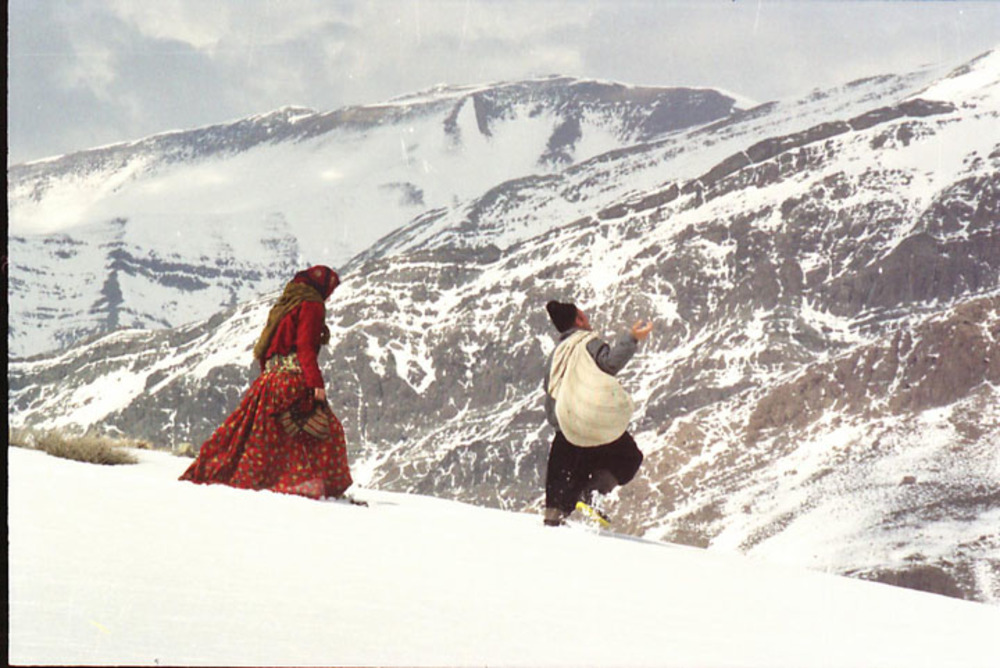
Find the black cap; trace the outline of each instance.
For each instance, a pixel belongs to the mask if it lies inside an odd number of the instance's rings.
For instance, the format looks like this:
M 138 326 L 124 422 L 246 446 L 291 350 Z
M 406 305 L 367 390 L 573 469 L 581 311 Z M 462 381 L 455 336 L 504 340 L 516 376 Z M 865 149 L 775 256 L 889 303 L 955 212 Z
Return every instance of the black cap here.
M 577 307 L 571 303 L 563 303 L 553 300 L 546 303 L 546 308 L 553 324 L 560 333 L 564 332 L 570 329 L 574 326 L 577 315 Z

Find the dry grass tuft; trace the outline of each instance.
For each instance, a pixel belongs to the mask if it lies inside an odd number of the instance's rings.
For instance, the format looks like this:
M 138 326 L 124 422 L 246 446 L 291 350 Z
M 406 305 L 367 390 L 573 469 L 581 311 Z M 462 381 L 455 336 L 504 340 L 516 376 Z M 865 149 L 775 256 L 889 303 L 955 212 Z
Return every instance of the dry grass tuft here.
M 33 447 L 33 433 L 29 430 L 21 428 L 9 427 L 8 432 L 8 444 L 13 446 L 27 448 Z
M 174 454 L 176 455 L 191 458 L 197 457 L 199 449 L 190 442 L 182 442 L 175 447 Z
M 130 439 L 114 439 L 106 436 L 88 435 L 70 435 L 57 431 L 38 432 L 22 429 L 9 429 L 9 444 L 42 451 L 53 456 L 82 462 L 109 465 L 135 464 L 139 460 L 126 448 L 134 447 L 149 449 L 149 444 L 143 441 L 134 441 Z

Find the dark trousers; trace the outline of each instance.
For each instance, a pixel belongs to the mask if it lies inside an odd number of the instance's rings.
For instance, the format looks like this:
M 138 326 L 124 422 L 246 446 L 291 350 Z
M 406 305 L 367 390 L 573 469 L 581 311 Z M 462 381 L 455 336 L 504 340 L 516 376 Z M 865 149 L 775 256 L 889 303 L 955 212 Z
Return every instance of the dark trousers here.
M 614 442 L 596 447 L 581 447 L 571 444 L 558 430 L 550 448 L 546 478 L 546 508 L 556 508 L 567 513 L 574 511 L 577 502 L 592 490 L 596 489 L 604 493 L 611 491 L 615 485 L 623 485 L 632 480 L 643 460 L 643 455 L 630 434 L 626 432 Z

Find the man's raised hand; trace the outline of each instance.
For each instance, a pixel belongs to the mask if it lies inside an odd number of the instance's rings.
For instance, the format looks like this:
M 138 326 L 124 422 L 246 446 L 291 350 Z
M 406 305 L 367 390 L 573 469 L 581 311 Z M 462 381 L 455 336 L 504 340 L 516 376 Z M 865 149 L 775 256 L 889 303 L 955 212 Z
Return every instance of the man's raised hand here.
M 631 331 L 632 336 L 638 341 L 641 341 L 647 338 L 653 328 L 653 323 L 650 321 L 637 320 L 632 326 Z

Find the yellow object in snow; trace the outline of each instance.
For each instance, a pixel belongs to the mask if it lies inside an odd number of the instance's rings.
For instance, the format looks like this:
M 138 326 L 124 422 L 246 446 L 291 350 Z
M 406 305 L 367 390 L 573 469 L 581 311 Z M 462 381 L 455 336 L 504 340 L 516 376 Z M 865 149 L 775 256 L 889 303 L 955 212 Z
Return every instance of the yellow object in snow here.
M 602 528 L 606 528 L 610 527 L 610 522 L 607 517 L 589 505 L 579 500 L 576 505 L 576 509 L 596 523 Z

